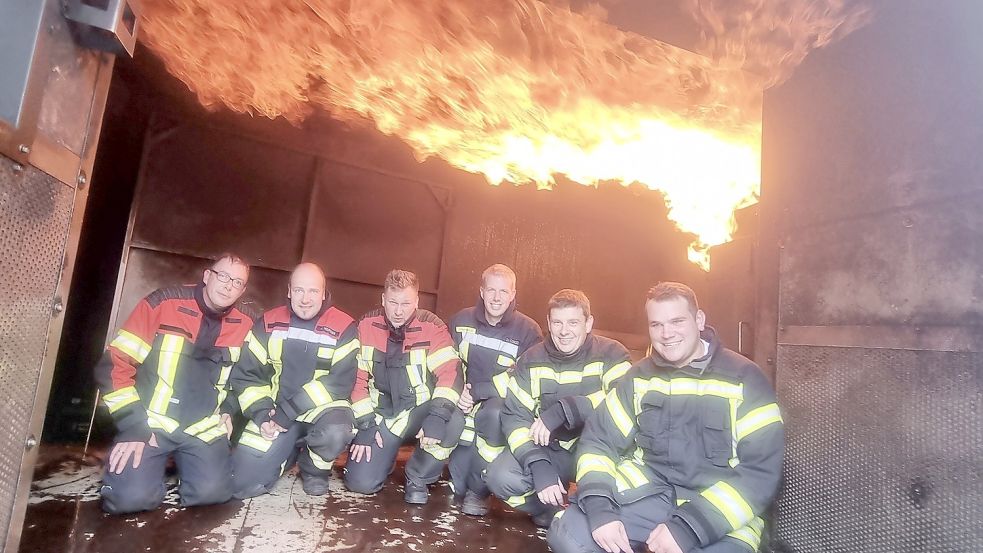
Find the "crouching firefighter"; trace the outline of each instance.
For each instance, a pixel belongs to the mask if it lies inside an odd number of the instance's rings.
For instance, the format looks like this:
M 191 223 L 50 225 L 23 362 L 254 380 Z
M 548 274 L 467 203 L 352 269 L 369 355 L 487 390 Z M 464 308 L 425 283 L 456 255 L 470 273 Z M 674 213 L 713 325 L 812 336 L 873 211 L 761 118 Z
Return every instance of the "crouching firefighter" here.
M 511 377 L 502 416 L 502 424 L 509 448 L 488 467 L 487 482 L 492 492 L 511 506 L 529 513 L 537 526 L 548 526 L 554 515 L 565 503 L 564 496 L 575 475 L 574 448 L 585 423 L 612 384 L 626 373 L 630 365 L 628 350 L 617 341 L 592 334 L 593 319 L 588 298 L 582 291 L 563 289 L 550 298 L 548 309 L 548 335 L 543 342 L 532 347 L 519 358 Z
M 229 438 L 232 429 L 231 414 L 236 410 L 235 401 L 225 391 L 233 363 L 238 360 L 243 342 L 253 320 L 234 306 L 245 290 L 250 267 L 236 254 L 222 254 L 203 274 L 201 284 L 158 289 L 138 303 L 95 368 L 96 382 L 117 428 L 101 488 L 103 511 L 116 514 L 152 510 L 161 504 L 165 494 L 165 469 L 168 457 L 173 456 L 180 478 L 179 493 L 182 506 L 222 503 L 232 496 Z
M 451 334 L 464 365 L 466 385 L 458 404 L 468 416 L 461 442 L 451 455 L 449 466 L 455 495 L 461 500 L 461 511 L 468 515 L 483 516 L 489 511 L 488 498 L 490 494 L 484 476 L 488 465 L 504 450 L 506 439 L 502 430 L 501 415 L 511 370 L 519 356 L 532 346 L 542 341 L 542 331 L 534 320 L 515 309 L 516 275 L 508 266 L 496 264 L 489 267 L 482 273 L 478 305 L 462 310 L 452 317 L 450 323 Z
M 354 421 L 348 401 L 354 385 L 358 342 L 355 322 L 350 316 L 331 304 L 326 291 L 326 277 L 316 264 L 303 263 L 292 271 L 288 289 L 289 304 L 269 310 L 256 323 L 247 338 L 240 361 L 233 368 L 230 384 L 248 421 L 233 455 L 234 496 L 241 499 L 256 496 L 270 491 L 284 472 L 297 461 L 305 494 L 318 496 L 327 493 L 333 461 L 351 442 Z
M 753 362 L 721 346 L 711 327 L 707 326 L 692 289 L 677 283 L 661 283 L 650 290 L 645 303 L 653 354 L 637 363 L 607 397 L 585 429 L 578 450 L 578 499 L 550 527 L 548 542 L 554 552 L 631 552 L 633 547 L 659 553 L 691 552 L 744 553 L 758 550 L 763 524 L 761 517 L 776 492 L 781 474 L 784 440 L 782 419 L 771 384 Z
M 394 467 L 400 445 L 408 439 L 419 438 L 419 444 L 405 466 L 406 481 L 404 497 L 408 504 L 425 504 L 429 496 L 427 485 L 437 481 L 464 428 L 465 416 L 457 405 L 463 386 L 463 377 L 459 360 L 446 326 L 435 314 L 418 308 L 419 284 L 416 275 L 407 271 L 393 270 L 386 276 L 382 298 L 383 308 L 368 313 L 359 321 L 358 332 L 361 345 L 358 373 L 352 398 L 352 407 L 358 428 L 345 469 L 345 485 L 355 493 L 370 494 L 380 490 Z

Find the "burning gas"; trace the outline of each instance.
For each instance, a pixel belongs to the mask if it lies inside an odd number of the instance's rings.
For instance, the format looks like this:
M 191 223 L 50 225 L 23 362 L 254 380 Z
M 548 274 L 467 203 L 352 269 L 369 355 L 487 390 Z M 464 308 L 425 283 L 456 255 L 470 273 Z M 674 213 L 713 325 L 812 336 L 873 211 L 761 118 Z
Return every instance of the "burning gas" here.
M 760 180 L 760 106 L 762 89 L 780 81 L 809 51 L 862 25 L 865 11 L 847 8 L 841 0 L 683 0 L 705 30 L 702 56 L 607 25 L 596 8 L 578 14 L 565 7 L 533 0 L 487 1 L 461 0 L 249 0 L 150 0 L 145 8 L 144 40 L 174 74 L 192 89 L 205 106 L 225 105 L 232 110 L 299 122 L 315 110 L 327 110 L 335 118 L 355 123 L 370 120 L 383 133 L 395 135 L 410 144 L 420 160 L 435 155 L 464 170 L 483 174 L 491 184 L 532 182 L 543 189 L 553 186 L 555 174 L 585 185 L 614 180 L 626 185 L 636 182 L 663 193 L 670 217 L 681 230 L 695 235 L 688 257 L 709 271 L 709 247 L 729 241 L 735 228 L 734 211 L 757 202 Z

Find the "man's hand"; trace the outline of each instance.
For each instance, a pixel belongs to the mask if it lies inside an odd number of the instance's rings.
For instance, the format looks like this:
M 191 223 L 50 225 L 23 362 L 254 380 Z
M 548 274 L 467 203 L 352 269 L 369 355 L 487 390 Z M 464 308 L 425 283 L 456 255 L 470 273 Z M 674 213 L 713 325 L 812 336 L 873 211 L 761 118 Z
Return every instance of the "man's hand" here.
M 359 463 L 364 456 L 365 462 L 370 462 L 371 458 L 371 445 L 359 445 L 353 444 L 350 449 L 350 459 L 354 462 Z M 375 440 L 377 445 L 381 450 L 383 447 L 383 442 L 381 434 L 377 431 L 375 435 Z
M 543 489 L 536 494 L 542 503 L 558 507 L 562 507 L 564 504 L 564 499 L 563 497 L 566 491 L 559 479 L 556 484 Z
M 550 442 L 551 432 L 542 421 L 541 418 L 537 418 L 530 427 L 530 434 L 534 443 L 541 446 L 548 446 Z
M 632 553 L 632 549 L 627 536 L 625 528 L 622 522 L 616 520 L 607 523 L 601 526 L 592 532 L 592 537 L 597 544 L 608 553 Z
M 233 425 L 232 418 L 231 414 L 224 413 L 220 415 L 220 422 L 225 428 L 228 440 L 230 439 L 233 431 Z
M 651 532 L 646 542 L 649 550 L 654 553 L 683 553 L 670 532 L 666 524 L 660 524 Z
M 464 389 L 460 395 L 459 400 L 457 404 L 460 409 L 465 413 L 469 413 L 474 405 L 474 401 L 472 396 L 470 392 L 471 386 L 470 383 L 465 385 Z
M 266 422 L 261 425 L 260 430 L 262 437 L 269 441 L 275 440 L 281 432 L 285 432 L 287 430 L 271 420 Z
M 425 436 L 422 429 L 417 433 L 416 437 L 419 441 L 421 445 L 430 446 L 437 445 L 440 441 L 439 439 Z
M 132 468 L 137 469 L 141 463 L 145 446 L 159 447 L 154 433 L 147 442 L 138 441 L 130 442 L 120 442 L 116 444 L 110 454 L 109 472 L 117 474 L 122 474 L 132 456 Z

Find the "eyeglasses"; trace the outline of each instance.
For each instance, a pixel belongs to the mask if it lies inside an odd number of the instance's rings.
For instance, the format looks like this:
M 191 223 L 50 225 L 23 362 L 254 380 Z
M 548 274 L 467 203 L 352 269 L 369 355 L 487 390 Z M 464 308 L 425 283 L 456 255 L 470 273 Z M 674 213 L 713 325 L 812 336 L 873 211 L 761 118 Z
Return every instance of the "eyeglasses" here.
M 228 283 L 231 281 L 233 288 L 238 289 L 243 289 L 246 284 L 245 280 L 238 278 L 233 278 L 227 273 L 223 271 L 216 271 L 213 269 L 208 269 L 211 273 L 215 275 L 219 282 L 224 283 Z

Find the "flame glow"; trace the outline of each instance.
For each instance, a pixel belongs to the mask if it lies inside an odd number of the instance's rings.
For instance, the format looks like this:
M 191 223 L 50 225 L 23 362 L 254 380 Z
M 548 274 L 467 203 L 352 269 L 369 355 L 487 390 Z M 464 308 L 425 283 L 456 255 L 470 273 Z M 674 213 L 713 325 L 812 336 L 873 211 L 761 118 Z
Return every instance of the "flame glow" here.
M 663 193 L 670 218 L 681 230 L 695 235 L 689 258 L 709 271 L 709 247 L 729 241 L 735 228 L 734 211 L 757 202 L 760 179 L 760 106 L 762 89 L 779 81 L 811 50 L 862 25 L 862 10 L 848 10 L 840 0 L 718 0 L 683 0 L 705 31 L 704 56 L 615 28 L 589 9 L 591 16 L 534 0 L 489 1 L 441 0 L 152 0 L 146 3 L 143 39 L 206 106 L 224 105 L 235 111 L 300 121 L 319 108 L 348 123 L 370 121 L 382 132 L 406 140 L 420 160 L 435 155 L 464 170 L 483 174 L 489 182 L 534 183 L 543 189 L 553 186 L 555 174 L 588 186 L 602 181 L 637 182 Z

